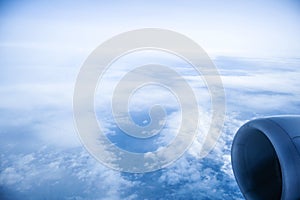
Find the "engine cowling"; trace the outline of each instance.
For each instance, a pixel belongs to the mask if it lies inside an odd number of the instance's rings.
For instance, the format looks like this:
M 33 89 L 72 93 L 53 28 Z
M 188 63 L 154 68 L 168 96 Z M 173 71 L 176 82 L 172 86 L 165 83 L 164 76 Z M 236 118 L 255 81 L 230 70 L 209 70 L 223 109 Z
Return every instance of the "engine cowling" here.
M 245 198 L 249 200 L 270 199 L 274 199 L 293 200 L 300 199 L 300 116 L 280 116 L 276 117 L 271 117 L 253 120 L 242 126 L 237 132 L 233 141 L 231 155 L 233 171 L 237 182 Z

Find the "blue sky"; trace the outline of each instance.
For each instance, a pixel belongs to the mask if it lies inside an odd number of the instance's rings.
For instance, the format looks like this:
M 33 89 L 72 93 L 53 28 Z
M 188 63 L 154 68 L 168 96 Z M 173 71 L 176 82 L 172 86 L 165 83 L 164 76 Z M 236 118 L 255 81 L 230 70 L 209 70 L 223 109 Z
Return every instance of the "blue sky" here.
M 58 59 L 66 59 L 71 54 L 83 52 L 88 53 L 99 44 L 113 35 L 130 30 L 139 28 L 154 27 L 175 30 L 184 34 L 196 41 L 211 55 L 218 54 L 251 57 L 297 57 L 300 49 L 299 44 L 300 26 L 298 22 L 299 17 L 300 2 L 287 0 L 289 1 L 228 1 L 224 2 L 216 1 L 166 1 L 162 2 L 134 1 L 127 2 L 119 1 L 112 3 L 108 1 L 79 1 L 75 3 L 71 1 L 53 1 L 49 2 L 21 1 L 1 2 L 1 44 L 8 48 L 29 48 L 37 53 L 44 51 Z
M 231 170 L 230 159 L 230 147 L 234 133 L 247 120 L 258 117 L 281 114 L 299 114 L 300 84 L 300 22 L 300 2 L 288 1 L 169 1 L 76 1 L 63 1 L 40 2 L 30 1 L 1 1 L 0 6 L 0 169 L 0 197 L 6 199 L 40 199 L 47 196 L 51 199 L 193 199 L 242 199 Z M 124 71 L 124 65 L 141 64 L 154 58 L 165 64 L 170 64 L 183 73 L 197 94 L 202 117 L 198 137 L 183 157 L 167 168 L 156 172 L 144 174 L 132 174 L 122 173 L 107 168 L 95 160 L 82 146 L 77 135 L 73 121 L 72 100 L 75 81 L 80 68 L 87 56 L 101 43 L 113 36 L 126 31 L 149 27 L 169 29 L 186 35 L 204 48 L 220 72 L 226 95 L 226 117 L 222 135 L 213 151 L 204 159 L 199 159 L 202 137 L 207 130 L 210 118 L 207 92 L 203 86 L 203 81 L 177 58 L 162 54 L 136 54 L 114 63 L 115 71 L 111 70 L 101 88 L 100 94 L 96 95 L 97 118 L 103 123 L 108 135 L 121 145 L 126 146 L 122 137 L 118 137 L 119 130 L 114 126 L 111 114 L 106 105 L 112 92 L 111 86 Z M 139 93 L 133 99 L 132 108 L 134 112 L 157 101 L 165 103 L 169 110 L 167 127 L 155 141 L 155 145 L 165 145 L 174 135 L 178 122 L 178 106 L 166 92 L 153 87 Z M 145 110 L 141 109 L 143 111 L 135 120 L 140 123 L 144 121 Z M 130 149 L 143 151 L 143 148 L 134 147 Z

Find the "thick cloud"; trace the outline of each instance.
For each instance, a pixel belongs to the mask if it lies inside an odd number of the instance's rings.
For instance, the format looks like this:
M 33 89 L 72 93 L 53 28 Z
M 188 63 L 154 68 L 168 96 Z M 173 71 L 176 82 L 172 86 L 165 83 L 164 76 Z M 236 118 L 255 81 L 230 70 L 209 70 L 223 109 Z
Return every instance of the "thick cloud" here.
M 227 112 L 223 133 L 212 152 L 205 159 L 200 159 L 199 153 L 210 122 L 210 112 L 201 101 L 201 96 L 206 91 L 202 89 L 203 85 L 197 85 L 198 78 L 191 72 L 186 72 L 186 77 L 197 93 L 200 111 L 200 118 L 199 135 L 186 153 L 169 167 L 155 172 L 144 174 L 131 174 L 118 172 L 105 167 L 99 163 L 81 146 L 74 128 L 72 112 L 72 88 L 74 77 L 63 80 L 59 78 L 59 83 L 53 84 L 53 80 L 43 81 L 33 79 L 31 83 L 27 79 L 18 83 L 9 81 L 1 86 L 1 133 L 0 148 L 1 152 L 0 179 L 0 194 L 5 199 L 40 199 L 46 196 L 50 198 L 81 199 L 224 199 L 237 199 L 242 198 L 232 173 L 230 161 L 230 149 L 233 136 L 237 130 L 245 121 L 255 117 L 273 114 L 283 114 L 296 113 L 300 103 L 295 99 L 299 99 L 300 93 L 298 87 L 299 67 L 300 63 L 296 60 L 281 62 L 274 60 L 249 60 L 238 58 L 225 58 L 220 57 L 214 60 L 221 72 L 226 94 Z M 141 92 L 133 101 L 131 108 L 134 113 L 142 112 L 142 116 L 134 115 L 139 123 L 147 123 L 147 109 L 153 102 L 158 101 L 166 105 L 166 109 L 170 110 L 167 123 L 160 136 L 150 141 L 151 148 L 136 148 L 135 151 L 151 150 L 169 144 L 176 132 L 180 123 L 180 114 L 176 100 L 170 101 L 170 95 L 154 88 L 148 88 L 146 95 Z M 107 87 L 99 104 L 96 103 L 97 117 L 102 121 L 105 132 L 114 139 L 118 139 L 120 133 L 114 124 L 109 106 L 100 106 L 110 98 L 109 87 Z M 61 70 L 75 74 L 73 69 L 65 68 Z M 126 140 L 117 140 L 121 146 Z M 55 74 L 56 69 L 46 68 Z M 131 144 L 129 138 L 126 142 L 127 146 Z M 108 80 L 113 81 L 118 76 L 116 72 L 116 77 Z M 142 102 L 147 103 L 144 109 Z

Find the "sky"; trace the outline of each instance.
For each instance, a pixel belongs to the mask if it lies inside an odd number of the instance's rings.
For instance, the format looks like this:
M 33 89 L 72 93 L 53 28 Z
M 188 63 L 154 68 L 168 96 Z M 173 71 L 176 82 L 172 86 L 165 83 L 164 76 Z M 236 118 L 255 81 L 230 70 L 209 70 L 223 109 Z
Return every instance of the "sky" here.
M 242 124 L 251 119 L 273 115 L 299 114 L 300 104 L 300 52 L 300 2 L 296 1 L 212 1 L 75 1 L 0 1 L 0 195 L 1 199 L 40 199 L 46 197 L 50 199 L 218 199 L 243 199 L 233 176 L 230 161 L 230 153 L 231 143 L 235 133 Z M 113 170 L 98 162 L 82 145 L 76 131 L 73 116 L 73 94 L 75 82 L 81 66 L 94 49 L 109 38 L 124 32 L 142 28 L 160 28 L 172 30 L 185 35 L 200 45 L 212 59 L 220 74 L 224 87 L 226 98 L 226 111 L 224 127 L 215 147 L 205 159 L 200 158 L 203 136 L 207 132 L 210 122 L 210 97 L 203 81 L 187 64 L 175 56 L 160 52 L 143 51 L 125 56 L 114 63 L 96 92 L 95 99 L 95 107 L 97 118 L 102 124 L 108 138 L 121 147 L 131 151 L 143 152 L 153 150 L 169 143 L 177 130 L 180 119 L 180 112 L 177 100 L 167 91 L 156 86 L 151 86 L 139 91 L 132 98 L 129 106 L 135 123 L 145 124 L 149 123 L 148 108 L 158 102 L 164 104 L 167 111 L 167 123 L 160 136 L 142 144 L 129 139 L 114 123 L 109 105 L 114 86 L 128 68 L 155 60 L 166 65 L 171 65 L 184 76 L 195 92 L 200 112 L 199 134 L 193 144 L 182 157 L 167 168 L 154 172 L 142 174 L 130 174 Z
M 29 1 L 1 1 L 1 45 L 7 48 L 31 49 L 37 53 L 43 51 L 57 59 L 65 59 L 75 53 L 82 54 L 82 52 L 88 53 L 102 42 L 114 35 L 134 29 L 152 27 L 174 30 L 186 35 L 198 43 L 211 55 L 221 54 L 248 57 L 297 57 L 300 49 L 299 42 L 300 26 L 298 22 L 300 5 L 299 1 L 230 1 L 222 2 L 214 1 L 154 1 L 150 2 L 146 1 L 116 1 L 112 4 L 108 1 L 75 1 L 45 1 L 41 2 Z

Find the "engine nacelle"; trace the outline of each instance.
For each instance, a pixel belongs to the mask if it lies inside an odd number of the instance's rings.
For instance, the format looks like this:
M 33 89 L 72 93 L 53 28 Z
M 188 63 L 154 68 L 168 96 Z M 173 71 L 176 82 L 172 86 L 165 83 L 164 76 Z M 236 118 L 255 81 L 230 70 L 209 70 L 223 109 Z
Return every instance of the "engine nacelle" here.
M 233 172 L 242 193 L 247 200 L 255 200 L 262 199 L 266 200 L 270 199 L 274 200 L 278 199 L 287 200 L 293 200 L 300 199 L 300 116 L 280 116 L 276 117 L 273 117 L 258 119 L 248 122 L 239 129 L 233 141 L 231 155 Z

